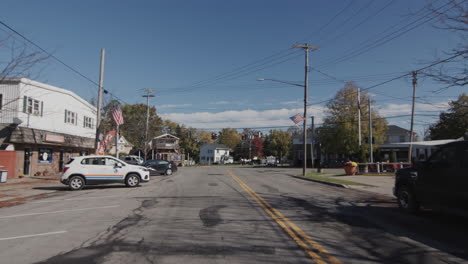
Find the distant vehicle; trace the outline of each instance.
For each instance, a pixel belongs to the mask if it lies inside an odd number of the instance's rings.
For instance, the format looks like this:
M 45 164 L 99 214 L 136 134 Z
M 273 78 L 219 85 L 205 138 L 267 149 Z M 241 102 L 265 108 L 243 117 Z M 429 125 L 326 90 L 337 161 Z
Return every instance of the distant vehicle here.
M 177 166 L 173 161 L 161 160 L 148 160 L 141 164 L 141 166 L 146 167 L 150 169 L 150 174 L 151 176 L 160 175 L 171 175 L 174 173 L 173 172 L 177 171 Z
M 266 160 L 266 165 L 271 166 L 277 166 L 279 162 L 279 160 L 274 156 L 268 156 Z
M 222 164 L 233 164 L 234 162 L 234 160 L 232 156 L 230 156 L 222 160 Z
M 144 162 L 144 159 L 138 156 L 134 155 L 131 155 L 127 156 L 122 156 L 119 158 L 129 164 L 138 165 L 139 165 Z
M 128 164 L 120 160 L 110 156 L 82 156 L 78 157 L 74 157 L 66 164 L 64 166 L 61 178 L 61 183 L 69 186 L 71 190 L 80 190 L 86 185 L 117 183 L 123 183 L 130 187 L 136 187 L 142 182 L 147 182 L 150 178 L 148 169 L 141 166 Z
M 397 198 L 399 207 L 405 211 L 414 213 L 417 212 L 421 205 L 437 209 L 447 209 L 450 211 L 468 213 L 468 141 L 458 141 L 439 146 L 439 150 L 432 154 L 426 162 L 417 163 L 414 167 L 401 169 L 396 172 L 396 177 L 393 193 Z

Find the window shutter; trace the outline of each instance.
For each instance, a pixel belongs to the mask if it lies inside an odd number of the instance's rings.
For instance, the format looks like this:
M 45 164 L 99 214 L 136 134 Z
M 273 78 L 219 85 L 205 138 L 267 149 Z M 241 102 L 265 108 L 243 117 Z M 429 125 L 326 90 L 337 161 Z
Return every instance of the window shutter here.
M 64 121 L 66 124 L 67 120 L 67 110 L 65 110 L 65 117 Z
M 41 113 L 40 111 L 41 114 L 41 118 L 43 115 L 43 103 L 41 100 L 41 111 L 40 109 Z
M 23 101 L 23 112 L 26 113 L 27 105 L 27 96 L 24 96 Z

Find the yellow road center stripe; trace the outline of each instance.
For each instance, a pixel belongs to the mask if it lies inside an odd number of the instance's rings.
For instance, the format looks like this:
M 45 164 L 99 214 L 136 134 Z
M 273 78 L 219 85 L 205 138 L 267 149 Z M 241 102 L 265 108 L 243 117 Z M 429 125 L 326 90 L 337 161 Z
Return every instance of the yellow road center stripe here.
M 229 169 L 227 172 L 266 212 L 288 233 L 298 245 L 302 247 L 309 256 L 317 263 L 321 264 L 326 262 L 321 259 L 321 257 L 314 252 L 310 250 L 310 247 L 299 237 L 296 234 L 300 236 L 315 249 L 326 257 L 331 263 L 336 264 L 341 264 L 341 261 L 334 257 L 330 255 L 328 251 L 322 247 L 319 243 L 316 242 L 296 225 L 293 223 L 280 212 L 274 208 L 239 178 L 232 173 Z

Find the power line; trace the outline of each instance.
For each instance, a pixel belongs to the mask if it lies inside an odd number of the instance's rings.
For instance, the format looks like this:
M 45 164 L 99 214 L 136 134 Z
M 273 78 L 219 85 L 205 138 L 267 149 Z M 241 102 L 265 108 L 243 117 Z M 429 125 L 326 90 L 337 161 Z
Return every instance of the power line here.
M 0 24 L 7 28 L 14 33 L 44 53 L 48 56 L 54 59 L 61 64 L 67 68 L 81 77 L 85 79 L 99 88 L 99 84 L 94 81 L 77 70 L 60 59 L 54 55 L 48 52 L 37 44 L 28 38 L 11 27 L 4 22 L 0 20 Z M 104 93 L 109 93 L 111 96 L 124 103 L 127 104 L 125 101 L 118 97 L 114 94 L 105 89 L 104 88 Z
M 350 59 L 365 53 L 369 51 L 387 43 L 394 39 L 399 37 L 408 32 L 432 20 L 438 16 L 434 15 L 430 10 L 425 15 L 409 23 L 386 35 L 370 43 L 367 43 L 373 39 L 373 37 L 361 43 L 359 48 L 354 50 L 348 50 L 344 56 L 328 61 L 318 66 L 324 67 L 332 64 L 334 65 L 338 63 L 343 62 Z M 442 9 L 451 4 L 450 2 L 438 7 L 438 9 Z M 446 12 L 454 7 L 452 6 L 441 12 Z M 419 13 L 425 10 L 425 7 L 416 12 Z M 402 22 L 400 22 L 391 28 L 396 26 Z M 415 26 L 411 26 L 415 24 Z M 419 21 L 424 20 L 421 22 Z
M 83 78 L 96 85 L 97 86 L 99 86 L 99 84 L 92 80 L 64 62 L 52 54 L 48 52 L 38 45 L 8 25 L 2 21 L 0 19 L 0 24 L 4 26 L 25 40 L 29 43 L 37 48 L 47 55 L 51 57 L 57 61 L 61 64 L 74 72 L 79 75 Z

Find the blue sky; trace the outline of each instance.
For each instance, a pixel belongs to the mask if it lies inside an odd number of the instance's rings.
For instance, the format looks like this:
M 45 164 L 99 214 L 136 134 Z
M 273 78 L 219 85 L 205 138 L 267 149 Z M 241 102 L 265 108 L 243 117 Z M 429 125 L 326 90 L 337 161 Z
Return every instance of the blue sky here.
M 443 52 L 457 45 L 460 39 L 455 34 L 435 28 L 435 19 L 370 50 L 366 46 L 394 31 L 401 32 L 424 21 L 426 13 L 418 12 L 429 2 L 425 0 L 409 1 L 400 0 L 320 1 L 207 1 L 58 1 L 41 1 L 5 0 L 0 11 L 0 20 L 7 24 L 91 79 L 98 83 L 100 53 L 101 47 L 106 49 L 104 87 L 126 103 L 144 103 L 143 88 L 152 88 L 158 96 L 151 101 L 161 116 L 196 128 L 247 127 L 264 127 L 285 126 L 293 124 L 287 117 L 303 111 L 303 88 L 272 82 L 257 82 L 257 78 L 270 78 L 299 83 L 304 79 L 304 51 L 290 48 L 294 44 L 307 44 L 321 47 L 310 54 L 310 65 L 340 80 L 353 80 L 364 88 L 422 67 L 437 56 L 444 57 Z M 409 77 L 370 90 L 382 116 L 409 114 L 412 90 Z M 96 97 L 97 89 L 93 84 L 51 59 L 42 68 L 36 80 L 74 91 L 87 100 Z M 446 108 L 447 101 L 455 98 L 462 92 L 462 88 L 452 88 L 442 93 L 431 92 L 442 86 L 427 79 L 420 79 L 417 94 L 426 104 L 417 104 L 417 114 L 436 114 Z M 309 79 L 309 101 L 313 103 L 330 99 L 344 84 L 312 70 Z M 324 114 L 324 104 L 312 104 L 309 110 L 319 124 Z M 438 117 L 417 116 L 417 132 L 421 133 L 424 128 Z M 409 117 L 397 119 L 389 119 L 389 123 L 409 128 Z M 437 0 L 434 5 L 446 9 L 446 0 Z M 9 31 L 0 26 L 2 37 Z M 358 54 L 362 47 L 366 52 Z M 352 58 L 343 57 L 355 54 Z

